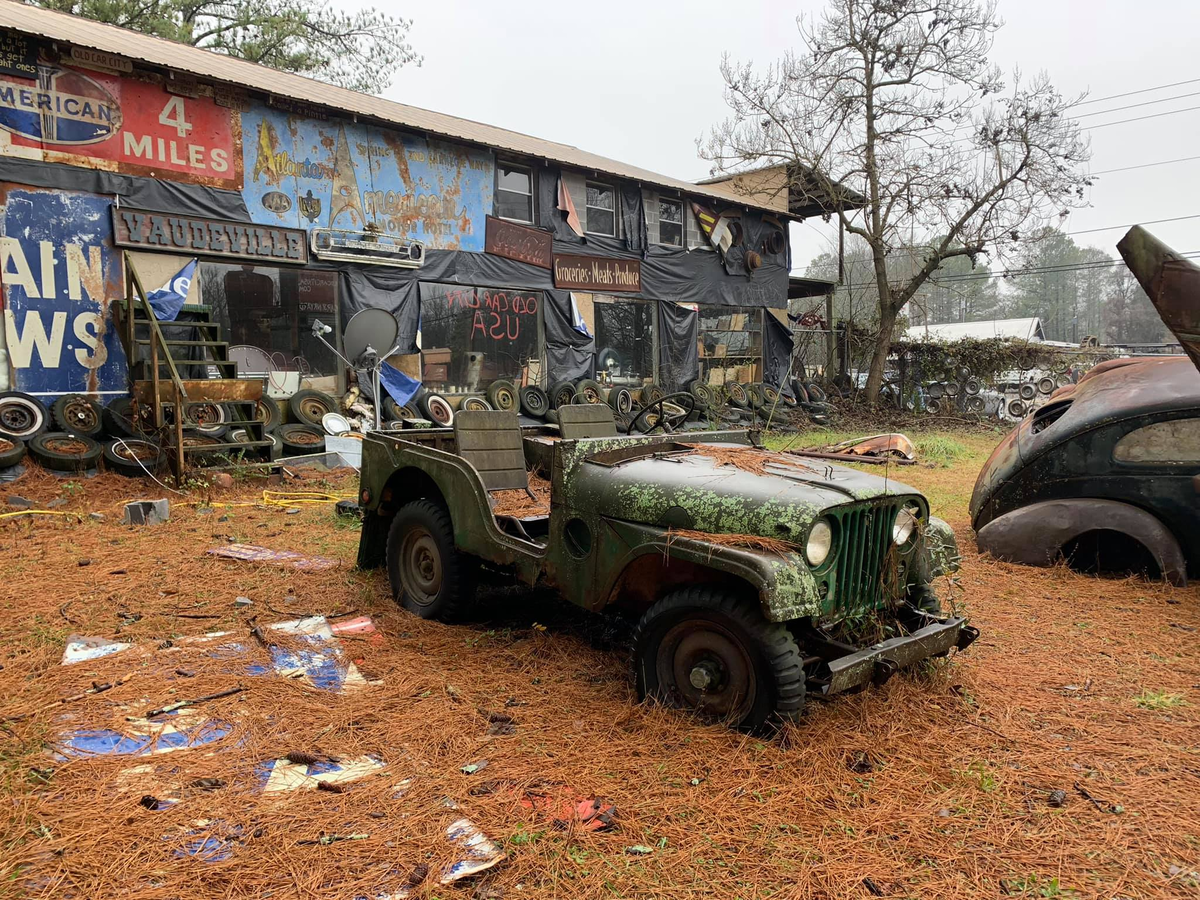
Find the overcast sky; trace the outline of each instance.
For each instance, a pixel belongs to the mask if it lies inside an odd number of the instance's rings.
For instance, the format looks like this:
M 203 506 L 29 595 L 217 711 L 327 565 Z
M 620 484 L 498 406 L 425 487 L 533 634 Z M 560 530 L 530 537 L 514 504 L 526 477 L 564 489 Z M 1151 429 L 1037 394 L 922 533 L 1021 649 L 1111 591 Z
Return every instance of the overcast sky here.
M 794 18 L 823 8 L 817 0 L 732 2 L 632 0 L 572 4 L 529 0 L 445 0 L 441 3 L 395 4 L 414 23 L 410 38 L 425 60 L 421 68 L 402 68 L 384 97 L 546 138 L 687 180 L 706 177 L 709 167 L 696 154 L 695 139 L 726 114 L 718 68 L 722 53 L 763 64 L 800 45 Z M 1065 95 L 1087 92 L 1090 99 L 1200 78 L 1196 48 L 1200 9 L 1196 0 L 1000 0 L 1000 12 L 1006 22 L 996 41 L 992 59 L 1007 70 L 1046 71 Z M 1073 213 L 1065 228 L 1073 232 L 1200 214 L 1200 160 L 1102 175 L 1090 192 L 1090 207 Z M 1200 109 L 1143 121 L 1091 128 L 1092 172 L 1200 155 Z M 1080 106 L 1081 123 L 1088 126 L 1200 105 L 1200 80 L 1191 84 Z M 793 259 L 798 270 L 836 239 L 836 229 L 816 220 L 793 228 Z M 1200 217 L 1148 227 L 1179 251 L 1200 251 Z M 1077 241 L 1112 250 L 1124 229 L 1074 235 Z M 1171 97 L 1179 99 L 1102 114 L 1092 113 Z

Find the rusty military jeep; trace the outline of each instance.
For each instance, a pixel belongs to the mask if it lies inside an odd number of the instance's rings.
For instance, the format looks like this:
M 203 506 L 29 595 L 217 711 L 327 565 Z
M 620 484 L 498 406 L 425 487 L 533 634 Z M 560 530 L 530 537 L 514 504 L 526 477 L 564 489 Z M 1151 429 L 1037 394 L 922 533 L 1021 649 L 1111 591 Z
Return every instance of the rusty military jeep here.
M 394 596 L 406 609 L 422 617 L 449 620 L 465 612 L 480 566 L 506 573 L 519 582 L 552 586 L 565 600 L 595 612 L 615 605 L 637 616 L 634 670 L 639 694 L 751 731 L 799 715 L 808 693 L 828 695 L 884 682 L 901 667 L 969 645 L 979 633 L 960 616 L 942 616 L 932 579 L 957 565 L 957 549 L 951 528 L 930 515 L 926 499 L 910 487 L 849 468 L 763 450 L 743 431 L 619 436 L 607 405 L 574 405 L 560 409 L 560 426 L 522 429 L 512 411 L 459 411 L 451 428 L 371 433 L 364 441 L 360 487 L 364 518 L 359 554 L 361 568 L 387 565 Z M 529 492 L 530 471 L 549 474 L 535 483 L 540 493 Z M 670 417 L 664 414 L 658 428 L 671 429 Z

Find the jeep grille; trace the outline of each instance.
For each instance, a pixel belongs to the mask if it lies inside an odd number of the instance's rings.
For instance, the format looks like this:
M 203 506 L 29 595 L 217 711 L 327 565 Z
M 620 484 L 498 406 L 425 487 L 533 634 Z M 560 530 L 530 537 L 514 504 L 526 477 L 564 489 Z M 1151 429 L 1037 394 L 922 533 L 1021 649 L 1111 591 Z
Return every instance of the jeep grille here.
M 832 607 L 843 612 L 875 608 L 885 601 L 890 602 L 897 600 L 905 588 L 904 579 L 897 577 L 898 554 L 892 553 L 892 528 L 904 499 L 888 498 L 875 503 L 832 510 L 830 515 L 839 523 L 831 589 Z

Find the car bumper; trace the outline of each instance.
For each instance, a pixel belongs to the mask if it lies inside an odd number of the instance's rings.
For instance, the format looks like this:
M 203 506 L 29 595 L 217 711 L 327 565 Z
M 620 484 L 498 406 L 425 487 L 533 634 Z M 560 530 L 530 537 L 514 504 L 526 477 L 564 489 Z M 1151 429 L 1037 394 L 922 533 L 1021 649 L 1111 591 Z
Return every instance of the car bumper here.
M 824 694 L 834 694 L 862 687 L 869 684 L 881 685 L 897 671 L 921 660 L 948 652 L 951 648 L 966 649 L 980 634 L 961 617 L 954 617 L 943 620 L 934 620 L 909 635 L 888 639 L 864 649 L 833 660 L 828 663 L 830 678 L 824 689 Z

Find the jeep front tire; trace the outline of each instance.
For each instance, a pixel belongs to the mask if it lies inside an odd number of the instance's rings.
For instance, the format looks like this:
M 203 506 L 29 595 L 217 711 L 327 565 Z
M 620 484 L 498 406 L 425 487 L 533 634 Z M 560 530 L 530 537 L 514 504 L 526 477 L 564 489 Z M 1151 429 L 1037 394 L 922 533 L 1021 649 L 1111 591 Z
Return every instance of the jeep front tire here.
M 784 625 L 768 622 L 755 603 L 725 591 L 707 588 L 687 588 L 667 595 L 648 608 L 635 630 L 635 672 L 639 697 L 656 699 L 672 707 L 690 710 L 708 721 L 721 722 L 745 731 L 759 732 L 784 720 L 798 719 L 805 703 L 805 675 L 801 653 L 794 638 Z

